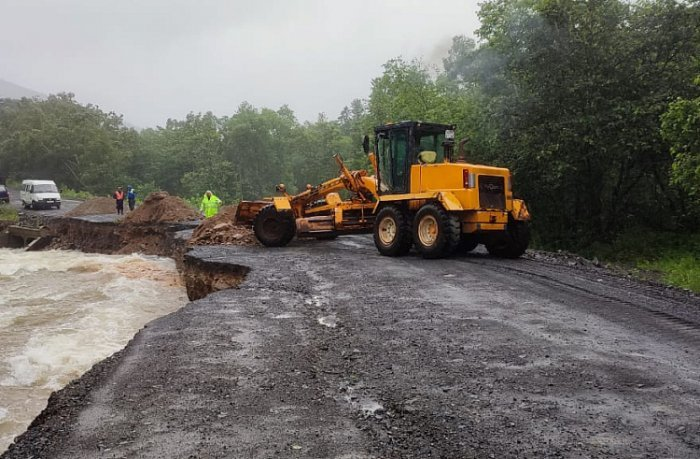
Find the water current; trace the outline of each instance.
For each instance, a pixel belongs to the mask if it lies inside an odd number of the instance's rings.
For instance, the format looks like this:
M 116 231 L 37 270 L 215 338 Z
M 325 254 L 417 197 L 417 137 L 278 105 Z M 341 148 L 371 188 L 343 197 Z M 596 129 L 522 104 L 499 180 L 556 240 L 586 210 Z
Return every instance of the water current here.
M 49 395 L 86 371 L 95 363 L 121 349 L 147 322 L 180 308 L 187 302 L 186 292 L 180 282 L 174 262 L 170 259 L 137 255 L 120 256 L 87 254 L 69 251 L 25 252 L 20 250 L 0 249 L 0 454 L 8 447 L 14 437 L 24 431 L 45 406 Z

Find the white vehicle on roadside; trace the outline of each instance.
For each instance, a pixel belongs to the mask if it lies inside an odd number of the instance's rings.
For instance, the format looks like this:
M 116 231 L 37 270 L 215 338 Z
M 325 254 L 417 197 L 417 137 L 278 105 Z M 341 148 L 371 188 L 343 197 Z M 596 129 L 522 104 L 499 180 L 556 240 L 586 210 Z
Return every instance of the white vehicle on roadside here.
M 55 183 L 50 180 L 23 180 L 20 193 L 20 197 L 22 204 L 26 209 L 30 208 L 34 209 L 55 207 L 60 210 L 61 202 L 61 197 L 58 189 Z

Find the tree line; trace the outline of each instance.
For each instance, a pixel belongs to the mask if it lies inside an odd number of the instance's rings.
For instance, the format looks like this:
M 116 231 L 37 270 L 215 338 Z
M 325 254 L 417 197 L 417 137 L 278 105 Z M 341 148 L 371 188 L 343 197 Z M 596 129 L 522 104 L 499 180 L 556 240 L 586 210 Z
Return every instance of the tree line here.
M 696 0 L 651 0 L 632 2 L 617 0 L 488 0 L 480 6 L 477 40 L 457 35 L 440 69 L 416 60 L 390 59 L 372 83 L 368 98 L 352 100 L 334 120 L 321 114 L 316 121 L 300 123 L 287 105 L 275 110 L 242 104 L 229 116 L 190 113 L 184 120 L 168 120 L 164 127 L 139 131 L 126 127 L 121 116 L 77 103 L 71 94 L 59 94 L 44 100 L 0 100 L 0 169 L 16 177 L 52 177 L 63 186 L 104 195 L 117 184 L 132 184 L 143 192 L 160 188 L 190 198 L 210 188 L 227 202 L 270 195 L 276 183 L 284 182 L 293 191 L 332 177 L 338 172 L 330 156 L 338 152 L 354 167 L 369 167 L 359 142 L 377 124 L 411 119 L 456 124 L 459 137 L 468 137 L 469 160 L 510 167 L 514 176 L 516 193 L 527 200 L 534 216 L 533 226 L 540 243 L 550 246 L 579 248 L 596 241 L 609 239 L 630 226 L 640 225 L 658 230 L 697 231 L 700 227 L 700 3 Z

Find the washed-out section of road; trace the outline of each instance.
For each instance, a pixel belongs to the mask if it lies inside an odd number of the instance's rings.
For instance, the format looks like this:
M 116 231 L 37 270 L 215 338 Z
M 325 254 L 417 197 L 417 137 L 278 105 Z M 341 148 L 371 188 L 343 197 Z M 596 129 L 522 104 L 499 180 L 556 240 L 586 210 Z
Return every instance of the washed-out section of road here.
M 200 260 L 244 265 L 251 269 L 239 289 L 216 292 L 148 325 L 125 349 L 52 397 L 47 410 L 2 458 L 29 457 L 85 458 L 100 457 L 472 457 L 661 457 L 694 458 L 700 454 L 700 304 L 695 297 L 609 275 L 603 270 L 588 270 L 531 260 L 498 260 L 477 254 L 458 259 L 426 260 L 411 256 L 397 259 L 378 256 L 369 238 L 360 236 L 328 241 L 301 241 L 277 250 L 254 247 L 197 247 L 186 256 Z

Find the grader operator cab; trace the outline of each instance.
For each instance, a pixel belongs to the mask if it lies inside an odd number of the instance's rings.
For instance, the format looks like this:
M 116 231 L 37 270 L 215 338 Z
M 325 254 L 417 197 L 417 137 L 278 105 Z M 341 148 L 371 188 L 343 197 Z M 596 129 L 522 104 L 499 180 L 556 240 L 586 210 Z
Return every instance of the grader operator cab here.
M 340 168 L 340 176 L 293 196 L 286 193 L 284 186 L 277 186 L 282 195 L 265 201 L 241 202 L 236 217 L 239 223 L 252 221 L 256 237 L 266 246 L 284 246 L 295 236 L 325 238 L 350 233 L 373 233 L 376 247 L 382 255 L 399 256 L 408 253 L 413 245 L 424 258 L 438 258 L 473 250 L 480 242 L 485 245 L 490 254 L 501 257 L 516 258 L 524 253 L 529 243 L 528 223 L 530 216 L 524 201 L 513 198 L 511 176 L 508 169 L 467 163 L 463 151 L 465 141 L 461 141 L 455 153 L 454 126 L 411 121 L 375 127 L 375 152 L 370 152 L 369 139 L 365 137 L 363 145 L 376 174 L 370 177 L 365 170 L 349 171 L 336 154 L 336 160 Z M 350 197 L 342 201 L 338 191 L 344 189 L 350 191 Z

